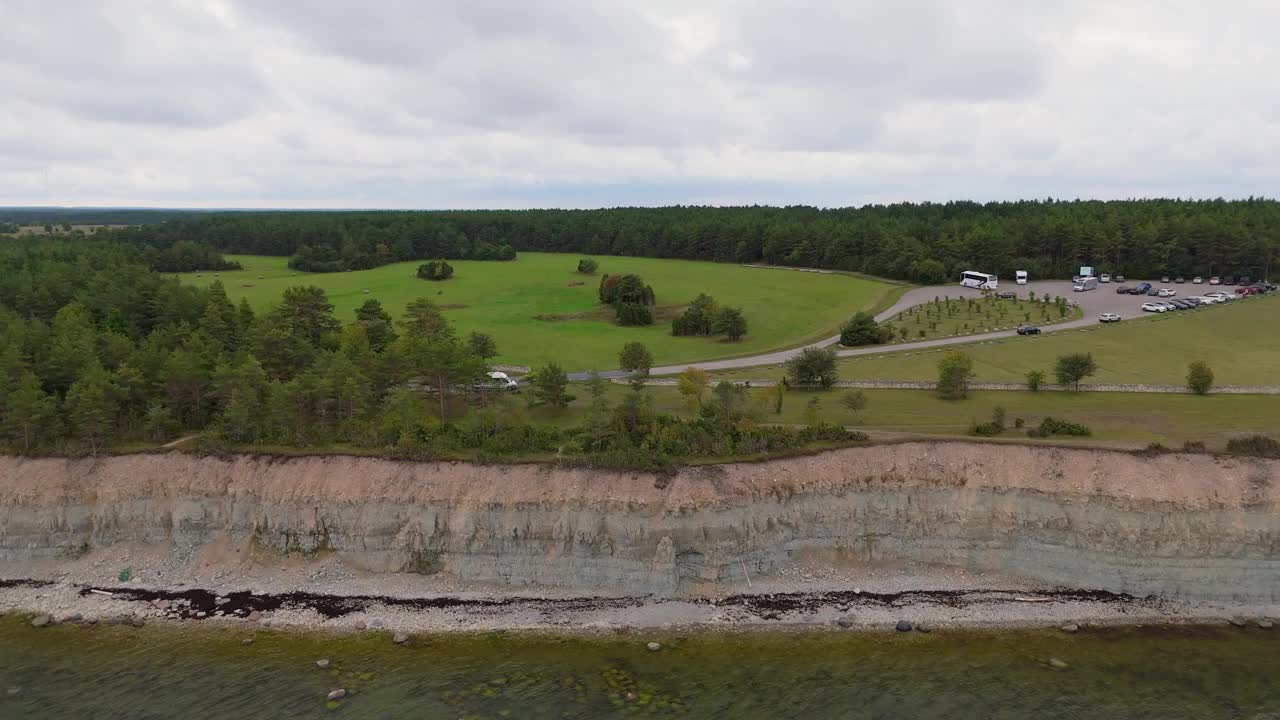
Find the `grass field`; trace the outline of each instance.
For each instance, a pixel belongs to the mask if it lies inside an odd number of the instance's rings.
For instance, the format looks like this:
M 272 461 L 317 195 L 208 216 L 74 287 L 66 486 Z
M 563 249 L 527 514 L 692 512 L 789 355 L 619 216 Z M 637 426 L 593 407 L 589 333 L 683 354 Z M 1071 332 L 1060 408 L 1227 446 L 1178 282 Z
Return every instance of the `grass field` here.
M 840 401 L 845 390 L 825 391 L 790 391 L 785 396 L 782 414 L 775 414 L 765 390 L 750 391 L 764 408 L 759 420 L 766 423 L 804 424 L 808 400 L 816 396 L 820 402 L 819 418 L 883 435 L 928 435 L 967 436 L 972 421 L 987 422 L 997 406 L 1007 409 L 1007 437 L 1027 439 L 1025 432 L 1011 429 L 1016 418 L 1023 418 L 1028 428 L 1038 424 L 1047 415 L 1089 425 L 1093 437 L 1073 439 L 1058 437 L 1053 440 L 1142 447 L 1156 441 L 1173 448 L 1188 440 L 1206 442 L 1211 449 L 1221 449 L 1229 437 L 1251 433 L 1276 434 L 1280 426 L 1280 399 L 1273 396 L 1249 395 L 1214 395 L 1206 396 L 1124 393 L 1036 393 L 1012 391 L 975 391 L 967 400 L 943 401 L 930 391 L 900 390 L 864 390 L 869 404 L 859 415 L 847 409 Z M 585 387 L 574 385 L 575 402 L 563 412 L 538 407 L 527 411 L 532 420 L 564 425 L 582 422 L 590 401 Z M 648 387 L 658 412 L 690 415 L 674 386 Z M 629 389 L 614 384 L 610 392 L 614 401 Z
M 992 293 L 982 297 L 966 298 L 943 298 L 911 307 L 883 322 L 896 329 L 895 342 L 906 342 L 1011 329 L 1026 324 L 1045 326 L 1081 318 L 1080 309 L 1023 299 L 999 299 Z
M 1087 383 L 1130 383 L 1183 384 L 1190 361 L 1202 359 L 1209 363 L 1220 385 L 1280 384 L 1280 294 L 1187 311 L 1051 333 L 1039 336 L 1007 338 L 983 343 L 845 358 L 839 364 L 841 379 L 936 380 L 938 362 L 943 352 L 959 348 L 973 357 L 977 381 L 1022 383 L 1028 370 L 1040 369 L 1051 378 L 1055 358 L 1068 352 L 1092 352 L 1100 369 Z M 782 376 L 782 369 L 775 367 L 748 368 L 716 376 L 746 379 L 769 379 Z M 1280 405 L 1280 398 L 1270 398 L 1270 402 Z
M 750 333 L 737 343 L 715 338 L 672 337 L 669 320 L 644 328 L 619 327 L 611 323 L 612 313 L 597 303 L 598 277 L 574 273 L 579 255 L 523 253 L 513 262 L 451 261 L 456 273 L 451 280 L 435 283 L 415 278 L 418 262 L 401 263 L 364 271 L 318 274 L 290 271 L 285 257 L 233 256 L 245 269 L 235 272 L 184 274 L 181 280 L 202 285 L 220 279 L 234 302 L 243 296 L 259 311 L 277 303 L 285 288 L 294 285 L 314 285 L 325 289 L 341 321 L 350 322 L 353 310 L 369 298 L 378 299 L 394 317 L 413 299 L 427 296 L 441 306 L 460 332 L 483 331 L 494 336 L 501 354 L 497 362 L 534 365 L 557 360 L 569 370 L 610 369 L 617 366 L 617 352 L 626 341 L 638 340 L 647 344 L 659 364 L 745 355 L 792 346 L 835 334 L 839 325 L 857 310 L 888 306 L 904 286 L 852 276 L 751 268 L 728 264 L 626 257 L 597 257 L 600 273 L 638 273 L 654 288 L 660 308 L 668 312 L 691 301 L 701 291 L 713 296 L 722 304 L 742 308 Z

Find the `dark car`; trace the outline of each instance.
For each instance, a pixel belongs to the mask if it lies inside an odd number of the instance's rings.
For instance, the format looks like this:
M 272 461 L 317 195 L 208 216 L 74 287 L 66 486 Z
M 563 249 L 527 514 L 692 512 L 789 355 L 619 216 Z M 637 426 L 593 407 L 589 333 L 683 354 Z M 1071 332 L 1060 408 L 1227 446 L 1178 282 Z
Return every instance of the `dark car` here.
M 1122 283 L 1126 281 L 1125 275 L 1114 275 L 1112 280 L 1118 283 Z
M 1002 291 L 997 294 L 997 298 L 1002 299 L 1016 299 L 1016 293 L 1012 291 Z
M 1040 327 L 1029 326 L 1020 326 L 1016 329 L 1017 335 L 1037 335 L 1041 333 Z
M 1155 287 L 1150 287 L 1144 294 L 1148 296 L 1157 296 L 1159 293 L 1159 289 Z
M 1118 294 L 1130 294 L 1133 289 L 1127 286 L 1118 286 L 1115 291 Z
M 1227 275 L 1222 277 L 1222 285 L 1236 285 L 1236 276 Z
M 1143 282 L 1134 287 L 1130 292 L 1135 295 L 1143 295 L 1150 291 L 1153 287 L 1151 283 Z
M 1238 280 L 1240 285 L 1250 285 L 1252 281 L 1249 276 L 1241 276 Z
M 1176 300 L 1171 300 L 1172 303 L 1182 309 L 1193 309 L 1197 305 L 1189 300 L 1181 299 Z

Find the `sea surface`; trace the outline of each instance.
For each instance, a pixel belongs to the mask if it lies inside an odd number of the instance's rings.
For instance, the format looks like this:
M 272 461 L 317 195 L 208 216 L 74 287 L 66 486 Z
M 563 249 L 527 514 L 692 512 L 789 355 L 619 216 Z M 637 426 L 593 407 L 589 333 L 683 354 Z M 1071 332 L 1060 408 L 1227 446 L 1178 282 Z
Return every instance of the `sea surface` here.
M 1053 630 L 1018 632 L 937 631 L 932 633 L 783 632 L 596 635 L 485 634 L 416 636 L 405 646 L 394 645 L 388 633 L 338 635 L 194 624 L 137 628 L 116 626 L 31 628 L 23 617 L 0 617 L 0 718 L 150 719 L 171 718 L 291 719 L 296 718 L 868 718 L 1024 719 L 1087 718 L 1243 718 L 1280 720 L 1280 630 L 1216 627 L 1086 629 L 1072 636 Z M 340 701 L 325 699 L 337 687 L 349 691 Z M 652 639 L 662 644 L 655 653 L 645 647 Z

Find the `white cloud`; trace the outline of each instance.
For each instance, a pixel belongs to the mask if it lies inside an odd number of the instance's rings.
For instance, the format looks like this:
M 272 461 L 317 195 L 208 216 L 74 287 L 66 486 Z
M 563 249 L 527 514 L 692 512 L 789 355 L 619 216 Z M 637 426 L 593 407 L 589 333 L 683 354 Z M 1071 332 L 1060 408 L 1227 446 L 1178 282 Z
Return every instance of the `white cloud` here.
M 877 201 L 1152 195 L 1276 195 L 1280 169 L 1280 98 L 1268 91 L 1280 51 L 1267 35 L 1280 13 L 1270 2 L 1235 2 L 1229 12 L 1204 3 L 1135 3 L 978 1 L 960 4 L 925 0 L 768 3 L 731 0 L 605 3 L 565 0 L 532 3 L 389 0 L 360 5 L 338 0 L 48 2 L 0 1 L 0 203 L 295 207 L 587 206 L 681 202 L 854 204 Z

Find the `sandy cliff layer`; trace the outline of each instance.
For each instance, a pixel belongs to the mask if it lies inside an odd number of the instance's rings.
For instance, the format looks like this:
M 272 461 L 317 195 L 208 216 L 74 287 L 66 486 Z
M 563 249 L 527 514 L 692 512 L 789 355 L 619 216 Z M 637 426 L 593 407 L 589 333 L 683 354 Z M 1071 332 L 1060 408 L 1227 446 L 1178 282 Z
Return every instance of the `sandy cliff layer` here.
M 845 568 L 924 562 L 984 572 L 1015 574 L 1066 586 L 1193 599 L 1276 602 L 1280 597 L 1280 461 L 1172 454 L 1149 457 L 1106 451 L 949 442 L 900 444 L 842 450 L 805 458 L 689 469 L 667 479 L 646 474 L 456 463 L 411 463 L 363 458 L 200 458 L 177 453 L 83 460 L 0 458 L 0 565 L 71 556 L 121 544 L 163 546 L 180 553 L 215 545 L 243 550 L 236 556 L 334 553 L 351 566 L 377 572 L 412 572 L 524 588 L 544 587 L 680 594 L 745 585 L 747 576 L 759 582 L 796 561 Z

